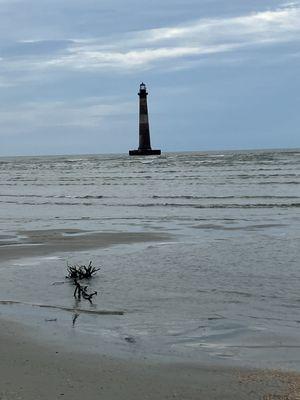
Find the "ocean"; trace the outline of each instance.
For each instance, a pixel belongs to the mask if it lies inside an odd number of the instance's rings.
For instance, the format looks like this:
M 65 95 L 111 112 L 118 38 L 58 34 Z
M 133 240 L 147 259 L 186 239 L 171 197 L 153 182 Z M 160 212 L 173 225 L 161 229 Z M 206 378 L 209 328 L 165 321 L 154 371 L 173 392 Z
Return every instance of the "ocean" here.
M 129 157 L 125 155 L 107 155 L 20 157 L 0 158 L 0 318 L 22 323 L 30 334 L 64 346 L 87 349 L 93 352 L 114 352 L 125 357 L 157 357 L 225 364 L 283 368 L 300 370 L 300 150 L 260 150 L 243 151 L 167 153 L 159 157 Z M 55 241 L 51 253 L 20 255 L 25 247 L 32 249 L 41 246 L 44 233 L 59 237 L 89 238 L 89 233 L 159 235 L 148 242 L 117 243 L 104 247 L 94 245 L 89 248 L 55 249 Z M 102 268 L 90 284 L 91 289 L 99 291 L 92 306 L 87 302 L 76 303 L 73 297 L 73 287 L 65 277 L 67 264 L 86 263 L 90 261 Z M 123 310 L 123 316 L 97 314 L 97 310 Z M 35 230 L 39 239 L 31 243 L 30 236 Z M 9 259 L 3 256 L 8 248 L 11 253 Z

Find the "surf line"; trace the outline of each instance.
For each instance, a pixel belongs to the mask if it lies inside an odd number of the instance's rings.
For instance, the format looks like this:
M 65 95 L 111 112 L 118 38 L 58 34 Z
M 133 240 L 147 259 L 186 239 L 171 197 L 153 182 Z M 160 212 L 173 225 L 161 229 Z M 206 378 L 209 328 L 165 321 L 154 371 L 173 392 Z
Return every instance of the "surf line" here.
M 8 300 L 6 301 L 0 301 L 0 305 L 20 305 L 36 307 L 43 308 L 56 309 L 69 312 L 73 312 L 89 314 L 100 315 L 123 315 L 126 313 L 123 311 L 118 311 L 120 310 L 115 311 L 105 310 L 89 310 L 74 308 L 60 306 L 41 304 L 30 303 L 15 301 Z

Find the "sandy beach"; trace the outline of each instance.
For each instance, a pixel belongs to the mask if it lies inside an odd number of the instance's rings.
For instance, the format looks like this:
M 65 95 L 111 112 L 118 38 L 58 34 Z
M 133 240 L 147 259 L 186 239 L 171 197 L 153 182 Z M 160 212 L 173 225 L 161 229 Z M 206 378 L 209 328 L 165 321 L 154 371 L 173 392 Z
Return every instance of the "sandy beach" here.
M 6 322 L 2 320 L 0 334 L 1 351 L 0 366 L 0 400 L 30 400 L 34 399 L 45 400 L 50 400 L 62 398 L 70 400 L 95 399 L 117 400 L 121 399 L 136 400 L 145 399 L 158 400 L 169 399 L 192 400 L 206 399 L 215 400 L 285 399 L 296 400 L 299 387 L 299 378 L 293 374 L 287 374 L 271 371 L 250 371 L 239 369 L 212 367 L 204 367 L 200 365 L 180 363 L 155 363 L 147 361 L 141 362 L 120 360 L 108 357 L 63 351 L 51 346 L 41 346 L 22 334 L 22 326 L 11 322 Z
M 215 400 L 238 399 L 242 400 L 259 399 L 297 399 L 300 385 L 298 375 L 264 370 L 249 370 L 241 368 L 207 366 L 200 362 L 158 361 L 148 358 L 146 353 L 144 359 L 131 357 L 119 359 L 115 356 L 86 353 L 82 347 L 68 347 L 67 340 L 64 347 L 43 340 L 35 341 L 27 326 L 25 330 L 22 324 L 2 319 L 0 331 L 0 400 L 29 400 L 36 399 L 43 400 L 63 398 L 73 400 L 102 398 L 108 400 L 126 399 L 131 400 L 149 399 L 154 400 L 172 399 L 191 400 L 206 399 Z M 1 247 L 1 257 L 6 260 L 44 254 L 109 246 L 115 244 L 167 239 L 167 235 L 147 234 L 129 234 L 115 233 L 107 234 L 80 232 L 76 230 L 66 231 L 50 231 L 22 232 L 24 243 L 7 243 Z
M 49 230 L 43 230 L 21 231 L 17 233 L 16 237 L 7 239 L 3 236 L 0 244 L 1 256 L 1 261 L 16 259 L 27 257 L 45 256 L 51 254 L 66 252 L 89 250 L 95 248 L 103 248 L 115 245 L 166 240 L 170 239 L 170 235 L 156 233 L 108 232 L 93 232 L 76 229 L 53 229 Z

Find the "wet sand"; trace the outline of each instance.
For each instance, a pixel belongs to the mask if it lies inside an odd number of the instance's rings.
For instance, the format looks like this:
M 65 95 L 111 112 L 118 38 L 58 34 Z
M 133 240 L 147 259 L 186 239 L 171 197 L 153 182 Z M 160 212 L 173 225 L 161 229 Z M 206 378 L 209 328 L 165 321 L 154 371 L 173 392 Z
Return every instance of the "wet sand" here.
M 207 366 L 197 363 L 187 363 L 154 361 L 145 356 L 144 360 L 133 360 L 130 353 L 126 359 L 119 359 L 106 355 L 85 353 L 80 347 L 75 351 L 67 342 L 64 349 L 46 341 L 35 342 L 33 335 L 27 336 L 21 324 L 1 319 L 0 330 L 0 400 L 7 400 L 50 400 L 62 398 L 72 400 L 86 399 L 125 400 L 160 400 L 169 399 L 192 400 L 206 399 L 213 400 L 252 399 L 273 400 L 296 400 L 300 398 L 300 380 L 298 374 L 261 370 L 251 371 L 240 368 L 226 368 Z M 108 233 L 88 232 L 73 230 L 51 230 L 19 232 L 20 240 L 2 241 L 0 248 L 1 261 L 24 257 L 43 256 L 49 254 L 106 247 L 113 245 L 140 242 L 168 240 L 171 236 L 161 234 L 143 233 Z
M 1 321 L 0 334 L 1 355 L 0 360 L 0 398 L 4 400 L 30 400 L 34 399 L 45 400 L 50 400 L 62 398 L 71 400 L 92 399 L 118 400 L 122 399 L 135 400 L 147 399 L 156 400 L 170 399 L 191 400 L 198 399 L 221 400 L 275 399 L 296 400 L 299 392 L 299 378 L 293 374 L 287 374 L 271 371 L 248 371 L 240 369 L 205 367 L 193 364 L 169 363 L 155 363 L 147 361 L 141 362 L 118 360 L 110 357 L 73 353 L 53 347 L 37 345 L 33 340 L 21 334 L 22 328 L 19 324 Z
M 114 245 L 147 242 L 165 241 L 170 240 L 171 235 L 157 233 L 103 232 L 93 232 L 74 229 L 54 229 L 52 230 L 45 230 L 23 231 L 17 232 L 18 236 L 15 240 L 11 238 L 8 239 L 2 238 L 0 244 L 0 252 L 1 262 L 4 261 L 26 257 L 45 256 L 51 254 L 75 251 L 82 251 L 92 249 L 108 247 Z

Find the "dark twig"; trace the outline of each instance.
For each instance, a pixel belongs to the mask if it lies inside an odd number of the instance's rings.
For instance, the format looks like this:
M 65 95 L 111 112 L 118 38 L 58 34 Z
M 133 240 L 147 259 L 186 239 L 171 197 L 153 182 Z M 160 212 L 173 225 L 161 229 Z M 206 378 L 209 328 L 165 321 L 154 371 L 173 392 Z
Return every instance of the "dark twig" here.
M 76 299 L 81 300 L 81 296 L 92 304 L 92 300 L 93 296 L 97 295 L 97 291 L 96 291 L 92 293 L 88 293 L 88 286 L 83 286 L 76 280 L 78 279 L 74 279 L 74 283 L 75 287 L 74 294 L 73 294 Z
M 71 279 L 76 279 L 80 280 L 85 279 L 89 279 L 93 277 L 100 268 L 95 268 L 97 267 L 92 266 L 92 261 L 90 261 L 88 265 L 89 266 L 83 265 L 81 265 L 67 266 L 67 270 L 68 276 L 67 274 L 66 278 Z
M 73 316 L 72 321 L 72 326 L 75 327 L 75 325 L 76 321 L 79 316 L 79 313 L 75 313 Z

